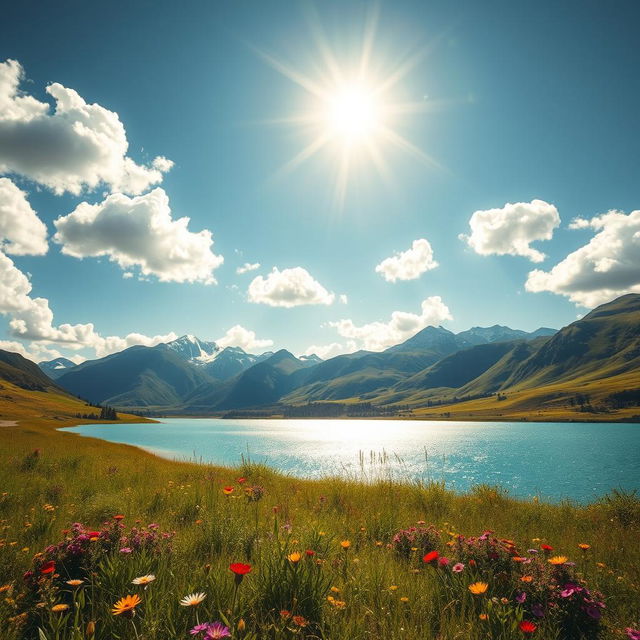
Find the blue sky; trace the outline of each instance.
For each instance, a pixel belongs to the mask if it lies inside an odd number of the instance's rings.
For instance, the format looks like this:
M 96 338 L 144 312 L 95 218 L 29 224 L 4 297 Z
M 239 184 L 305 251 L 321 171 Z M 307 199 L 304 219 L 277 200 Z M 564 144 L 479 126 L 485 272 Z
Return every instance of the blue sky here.
M 366 84 L 375 89 L 400 68 L 407 72 L 379 98 L 378 111 L 399 103 L 412 105 L 411 112 L 384 117 L 384 124 L 421 153 L 409 153 L 380 137 L 376 127 L 354 143 L 354 158 L 343 195 L 336 195 L 336 177 L 346 142 L 333 129 L 331 142 L 290 172 L 281 169 L 327 128 L 324 103 L 267 61 L 265 54 L 326 89 L 330 99 L 341 92 L 328 78 L 322 43 L 349 87 L 372 18 L 371 3 L 337 1 L 312 2 L 206 1 L 179 5 L 173 2 L 65 3 L 47 6 L 26 1 L 4 9 L 0 35 L 0 58 L 6 78 L 20 79 L 14 93 L 0 82 L 0 230 L 7 287 L 0 289 L 0 345 L 40 359 L 58 353 L 91 358 L 125 346 L 188 333 L 257 351 L 285 347 L 299 355 L 313 347 L 324 356 L 357 348 L 383 348 L 432 322 L 456 331 L 499 323 L 528 330 L 566 325 L 597 304 L 640 287 L 640 209 L 637 142 L 640 138 L 637 26 L 640 6 L 631 0 L 608 7 L 599 2 L 391 2 L 379 4 Z M 128 142 L 126 156 L 142 170 L 135 185 L 121 173 L 125 155 L 116 150 L 116 128 L 84 153 L 74 142 L 77 131 L 52 116 L 57 94 L 44 89 L 59 82 L 58 100 L 74 91 L 87 103 L 116 114 Z M 165 192 L 165 234 L 159 237 L 149 221 L 154 187 Z M 42 235 L 40 248 L 18 246 L 14 237 L 20 224 L 31 237 Z M 363 148 L 374 143 L 389 174 L 385 179 Z M 162 261 L 168 247 L 177 246 L 190 254 L 184 263 Z M 99 131 L 104 111 L 85 111 L 90 132 Z M 96 224 L 81 224 L 83 202 L 95 206 Z M 53 131 L 71 145 L 63 158 L 57 156 Z M 319 114 L 319 121 L 303 127 L 289 119 Z M 114 164 L 100 168 L 91 157 L 99 151 Z M 415 240 L 427 240 L 420 254 L 407 254 Z M 126 231 L 118 216 L 127 216 L 140 235 Z M 16 100 L 27 95 L 35 101 L 15 111 Z M 261 265 L 242 275 L 235 271 L 245 263 Z M 195 234 L 210 230 L 214 244 Z M 181 233 L 174 221 L 191 218 Z M 47 240 L 38 229 L 36 218 L 45 223 Z M 24 152 L 27 139 L 38 159 Z

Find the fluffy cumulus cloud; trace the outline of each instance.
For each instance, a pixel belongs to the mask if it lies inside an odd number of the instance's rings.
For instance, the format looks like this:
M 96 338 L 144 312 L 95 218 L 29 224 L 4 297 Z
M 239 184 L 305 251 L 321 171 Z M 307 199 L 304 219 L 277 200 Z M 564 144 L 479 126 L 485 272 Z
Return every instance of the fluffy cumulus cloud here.
M 542 200 L 535 199 L 528 203 L 507 203 L 503 208 L 475 211 L 469 221 L 471 232 L 469 236 L 462 234 L 458 237 L 464 241 L 479 255 L 506 255 L 523 256 L 534 262 L 542 262 L 546 255 L 530 246 L 533 241 L 551 240 L 555 228 L 560 225 L 560 217 L 555 206 Z
M 260 263 L 246 263 L 240 267 L 236 268 L 236 273 L 240 275 L 253 271 L 254 271 L 260 268 Z
M 88 104 L 77 92 L 58 83 L 51 84 L 45 89 L 56 103 L 53 111 L 48 103 L 42 102 L 20 90 L 20 84 L 24 76 L 22 67 L 15 59 L 0 63 L 0 172 L 19 174 L 48 187 L 58 194 L 69 192 L 77 195 L 85 188 L 92 189 L 104 184 L 111 190 L 134 194 L 142 193 L 151 185 L 161 182 L 164 174 L 174 163 L 160 155 L 148 165 L 140 165 L 127 156 L 128 144 L 125 129 L 117 114 L 97 104 Z
M 526 285 L 527 291 L 534 292 L 548 291 L 568 297 L 571 301 L 586 307 L 594 307 L 626 293 L 640 293 L 640 209 L 627 214 L 617 211 L 612 211 L 588 220 L 578 218 L 570 226 L 575 229 L 584 229 L 589 228 L 597 232 L 588 243 L 571 253 L 549 271 L 535 270 L 529 273 Z
M 335 294 L 329 292 L 303 268 L 297 267 L 280 271 L 275 267 L 267 277 L 257 276 L 250 284 L 248 290 L 248 298 L 250 302 L 266 304 L 271 306 L 291 308 L 296 306 L 322 304 L 329 305 L 334 302 Z
M 28 277 L 18 269 L 9 257 L 0 252 L 0 314 L 8 316 L 10 330 L 13 337 L 31 342 L 28 350 L 13 349 L 24 354 L 30 353 L 35 357 L 52 343 L 68 349 L 77 350 L 86 348 L 93 349 L 98 358 L 137 344 L 150 346 L 178 338 L 175 333 L 150 337 L 139 333 L 131 333 L 124 337 L 112 336 L 103 337 L 95 329 L 93 323 L 55 325 L 53 313 L 46 298 L 31 296 L 32 285 Z M 10 344 L 14 347 L 21 343 L 5 341 L 6 346 Z M 53 358 L 60 354 L 56 351 L 51 351 Z
M 5 253 L 17 255 L 43 255 L 47 253 L 48 247 L 46 226 L 39 218 L 28 202 L 25 193 L 21 190 L 8 178 L 0 178 L 0 247 Z
M 147 194 L 131 197 L 121 194 L 110 194 L 102 203 L 96 204 L 81 203 L 71 214 L 57 218 L 54 223 L 57 230 L 53 240 L 62 245 L 62 253 L 78 258 L 106 256 L 125 270 L 138 266 L 143 276 L 155 276 L 162 282 L 199 282 L 207 284 L 216 283 L 212 272 L 223 263 L 223 258 L 212 252 L 213 239 L 210 231 L 192 232 L 188 230 L 189 217 L 173 219 L 168 197 L 162 188 L 157 188 Z
M 340 336 L 354 341 L 358 348 L 374 351 L 380 351 L 402 342 L 429 325 L 438 325 L 444 321 L 452 319 L 449 309 L 439 296 L 432 296 L 422 301 L 420 314 L 416 314 L 400 311 L 394 311 L 388 322 L 374 322 L 358 326 L 350 319 L 345 319 L 335 322 L 330 322 L 329 325 L 335 328 Z
M 435 268 L 439 265 L 434 259 L 432 246 L 427 239 L 418 239 L 413 242 L 411 247 L 406 251 L 398 253 L 391 257 L 387 258 L 375 267 L 375 271 L 383 276 L 386 281 L 393 282 L 400 280 L 410 280 L 417 279 L 422 273 Z
M 43 361 L 48 361 L 62 356 L 61 352 L 49 346 L 39 343 L 31 343 L 27 346 L 21 342 L 6 340 L 0 340 L 0 349 L 11 352 L 17 353 L 30 360 L 37 363 Z M 78 364 L 87 359 L 78 354 L 63 356 Z
M 255 332 L 247 329 L 239 325 L 235 325 L 228 330 L 222 338 L 215 340 L 216 344 L 221 348 L 232 347 L 239 347 L 248 352 L 265 349 L 274 345 L 273 340 L 267 339 L 257 339 Z

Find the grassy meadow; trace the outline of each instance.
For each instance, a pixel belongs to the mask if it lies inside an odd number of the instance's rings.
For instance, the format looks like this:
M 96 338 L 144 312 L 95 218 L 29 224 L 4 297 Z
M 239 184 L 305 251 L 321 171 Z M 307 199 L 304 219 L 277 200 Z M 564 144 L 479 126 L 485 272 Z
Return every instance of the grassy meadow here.
M 136 449 L 59 432 L 55 428 L 80 422 L 73 416 L 84 409 L 78 401 L 49 393 L 26 392 L 6 384 L 1 391 L 0 420 L 18 419 L 18 426 L 0 426 L 0 639 L 5 640 L 154 640 L 234 638 L 247 640 L 309 638 L 340 640 L 393 639 L 627 638 L 640 624 L 640 499 L 616 492 L 589 506 L 512 500 L 497 488 L 479 486 L 467 495 L 457 495 L 438 483 L 423 485 L 382 479 L 373 484 L 337 479 L 304 482 L 251 463 L 232 469 L 166 461 Z M 523 451 L 523 465 L 532 464 Z

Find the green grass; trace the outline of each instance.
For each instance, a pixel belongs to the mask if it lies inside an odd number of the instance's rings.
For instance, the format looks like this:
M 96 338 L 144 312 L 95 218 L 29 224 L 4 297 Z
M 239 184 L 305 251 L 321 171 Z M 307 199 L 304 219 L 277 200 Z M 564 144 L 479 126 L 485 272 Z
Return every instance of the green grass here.
M 13 389 L 6 385 L 1 419 L 18 418 L 18 427 L 0 427 L 0 586 L 8 587 L 0 596 L 0 638 L 7 640 L 141 639 L 148 640 L 187 639 L 198 614 L 200 621 L 226 620 L 237 639 L 321 638 L 334 640 L 407 639 L 504 639 L 525 637 L 513 624 L 532 617 L 514 600 L 520 575 L 534 569 L 501 556 L 506 565 L 468 565 L 461 574 L 423 564 L 420 544 L 406 556 L 389 547 L 395 533 L 423 521 L 439 529 L 438 551 L 456 560 L 464 551 L 447 545 L 456 533 L 472 537 L 490 528 L 497 537 L 512 540 L 521 555 L 545 542 L 578 564 L 571 570 L 593 590 L 603 593 L 606 609 L 596 636 L 595 627 L 581 630 L 550 615 L 537 621 L 536 638 L 624 638 L 623 629 L 640 624 L 640 499 L 618 492 L 595 504 L 584 506 L 516 501 L 497 488 L 481 486 L 466 495 L 455 494 L 440 484 L 403 483 L 384 478 L 369 484 L 341 479 L 302 481 L 249 463 L 235 470 L 166 461 L 130 447 L 103 442 L 57 431 L 53 427 L 73 423 L 79 404 L 67 398 Z M 127 527 L 154 524 L 173 536 L 155 548 L 124 554 L 100 539 L 79 561 L 57 562 L 56 577 L 41 576 L 37 586 L 22 579 L 23 572 L 38 568 L 49 556 L 33 557 L 63 539 L 74 521 L 96 530 L 119 513 Z M 143 599 L 133 620 L 110 614 L 115 601 L 129 594 L 138 594 Z M 541 557 L 530 592 L 549 583 L 552 569 Z M 230 562 L 247 562 L 254 567 L 236 590 Z M 203 603 L 192 610 L 179 605 L 179 599 L 194 591 L 208 594 Z M 466 587 L 477 579 L 489 583 L 487 595 L 473 596 Z M 248 501 L 242 489 L 255 484 L 265 488 L 260 501 Z M 145 588 L 130 583 L 134 577 L 152 573 L 157 579 Z M 64 581 L 80 577 L 86 582 L 75 590 Z M 61 614 L 50 610 L 56 602 L 72 606 Z M 296 551 L 303 553 L 297 564 L 287 556 Z M 298 626 L 293 616 L 303 616 L 308 626 Z M 592 545 L 587 552 L 578 550 L 578 542 Z M 235 487 L 230 497 L 222 493 L 226 485 Z M 345 539 L 352 543 L 346 552 L 339 543 Z

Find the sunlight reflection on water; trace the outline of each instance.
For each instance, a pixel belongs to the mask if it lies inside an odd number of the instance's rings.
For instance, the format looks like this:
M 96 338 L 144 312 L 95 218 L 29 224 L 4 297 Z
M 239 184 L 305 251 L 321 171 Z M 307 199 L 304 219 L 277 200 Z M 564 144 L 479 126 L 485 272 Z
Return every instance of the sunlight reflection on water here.
M 443 481 L 451 488 L 463 491 L 478 483 L 501 484 L 514 496 L 527 497 L 535 495 L 554 500 L 568 498 L 578 501 L 592 500 L 614 488 L 635 489 L 640 487 L 640 426 L 632 424 L 469 422 L 378 420 L 236 420 L 171 418 L 156 424 L 87 425 L 65 429 L 82 435 L 135 445 L 168 458 L 187 459 L 223 465 L 237 465 L 243 455 L 295 476 L 312 477 L 335 475 L 374 479 L 382 475 L 406 480 Z

